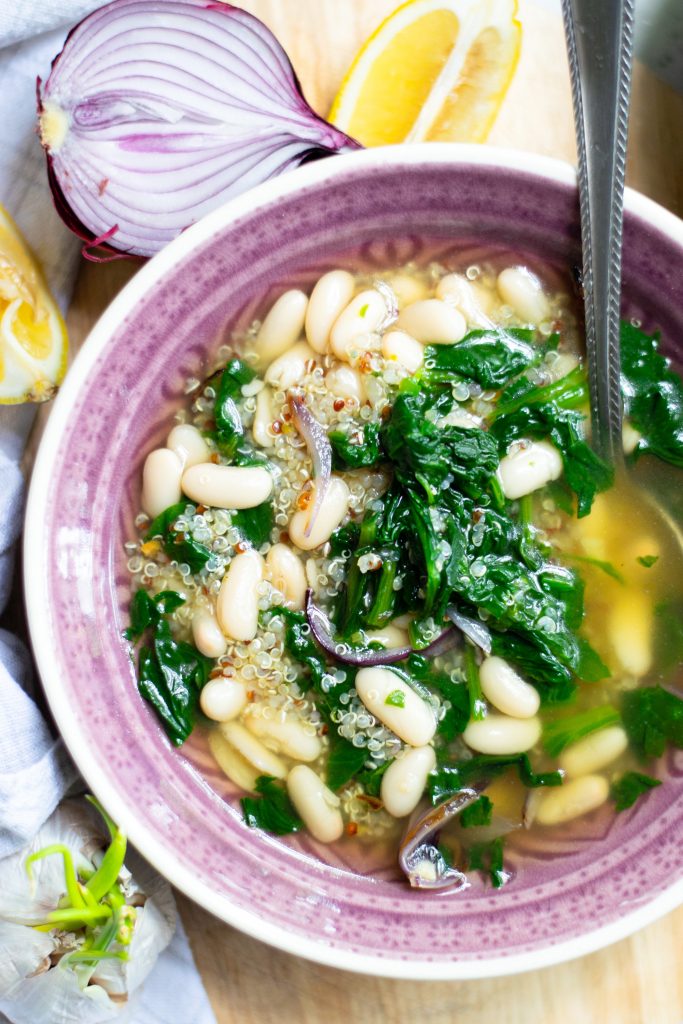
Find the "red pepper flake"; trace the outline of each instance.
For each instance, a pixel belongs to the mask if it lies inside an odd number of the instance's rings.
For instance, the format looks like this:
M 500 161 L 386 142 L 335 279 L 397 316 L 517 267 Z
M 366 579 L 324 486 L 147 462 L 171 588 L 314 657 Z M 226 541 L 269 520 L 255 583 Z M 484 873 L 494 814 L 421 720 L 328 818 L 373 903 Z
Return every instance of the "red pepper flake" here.
M 343 410 L 346 404 L 345 400 L 341 398 L 337 398 L 333 404 L 333 408 L 335 412 L 339 412 Z
M 254 702 L 256 698 L 256 694 L 254 690 L 251 690 L 247 692 L 247 698 L 249 702 Z
M 358 831 L 358 827 L 357 823 L 353 822 L 348 822 L 345 829 L 347 835 L 351 836 L 355 836 Z
M 209 677 L 210 679 L 214 679 L 219 677 L 223 675 L 223 671 L 219 668 L 215 668 L 210 672 Z
M 369 350 L 363 353 L 358 362 L 358 368 L 361 373 L 370 373 L 372 369 L 372 354 Z
M 381 411 L 380 416 L 383 421 L 387 421 L 391 416 L 391 406 L 386 404 Z
M 476 524 L 482 519 L 483 515 L 483 511 L 477 508 L 473 512 L 472 517 L 472 521 Z
M 210 457 L 210 461 L 215 464 L 219 464 L 220 460 L 218 453 L 212 453 Z
M 289 541 L 289 536 L 288 531 L 284 530 L 286 531 L 281 531 L 280 536 L 280 542 L 285 543 Z
M 248 550 L 249 546 L 247 542 L 240 541 L 234 545 L 235 550 L 237 554 L 243 553 Z
M 278 435 L 282 432 L 282 424 L 280 420 L 276 420 L 271 423 L 270 429 L 273 434 Z
M 286 422 L 290 422 L 292 419 L 292 413 L 288 411 L 285 411 L 282 415 L 282 419 L 286 421 Z
M 551 325 L 551 330 L 555 333 L 562 332 L 564 328 L 564 324 L 562 319 L 555 319 Z
M 207 509 L 206 508 L 206 507 L 201 504 L 196 507 L 196 514 L 201 515 L 205 513 Z
M 329 726 L 327 723 L 323 723 L 323 724 L 321 728 L 321 734 L 326 736 L 329 732 Z
M 305 485 L 297 499 L 296 505 L 299 510 L 304 511 L 309 507 L 313 494 L 312 484 L 309 480 Z

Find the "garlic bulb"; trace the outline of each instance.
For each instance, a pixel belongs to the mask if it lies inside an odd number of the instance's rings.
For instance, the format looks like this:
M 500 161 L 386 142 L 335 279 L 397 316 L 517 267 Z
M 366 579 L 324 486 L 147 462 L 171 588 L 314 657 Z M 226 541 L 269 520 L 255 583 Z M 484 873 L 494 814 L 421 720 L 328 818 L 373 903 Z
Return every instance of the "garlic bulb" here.
M 126 850 L 126 838 L 102 812 L 111 834 L 107 841 L 93 813 L 83 801 L 65 801 L 48 819 L 28 848 L 0 861 L 0 1010 L 15 1024 L 37 1024 L 40 1020 L 56 1024 L 96 1024 L 118 1018 L 126 1000 L 143 982 L 173 935 L 177 913 L 169 886 L 134 852 Z M 55 923 L 50 931 L 36 931 L 36 924 Z

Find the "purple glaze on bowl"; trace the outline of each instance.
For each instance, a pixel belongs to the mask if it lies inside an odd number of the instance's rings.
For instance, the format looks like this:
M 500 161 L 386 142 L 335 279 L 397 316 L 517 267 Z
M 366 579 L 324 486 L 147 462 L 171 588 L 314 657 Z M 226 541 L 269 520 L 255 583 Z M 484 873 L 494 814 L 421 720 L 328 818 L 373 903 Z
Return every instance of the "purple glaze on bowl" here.
M 60 392 L 36 466 L 26 532 L 26 590 L 32 636 L 51 708 L 88 783 L 148 858 L 190 895 L 226 920 L 282 948 L 351 969 L 415 977 L 472 977 L 528 968 L 576 955 L 623 935 L 682 900 L 683 753 L 670 754 L 662 768 L 667 782 L 616 821 L 606 809 L 577 824 L 542 853 L 530 851 L 514 881 L 496 893 L 476 879 L 463 895 L 427 895 L 411 891 L 387 871 L 352 873 L 344 857 L 306 842 L 289 844 L 247 829 L 209 769 L 200 743 L 179 751 L 171 748 L 147 705 L 138 697 L 127 646 L 119 636 L 127 621 L 129 586 L 122 543 L 132 535 L 142 459 L 166 434 L 171 409 L 184 404 L 183 385 L 189 375 L 201 376 L 207 359 L 233 330 L 244 326 L 286 285 L 312 282 L 323 270 L 353 260 L 398 265 L 419 256 L 428 237 L 447 263 L 447 251 L 493 244 L 569 266 L 579 261 L 577 200 L 568 170 L 552 162 L 466 147 L 429 146 L 362 153 L 305 168 L 218 211 L 176 241 L 139 273 L 98 324 Z M 675 232 L 677 222 L 644 200 L 629 201 L 657 227 L 632 212 L 625 219 L 624 270 L 625 312 L 662 331 L 668 347 L 683 336 L 683 248 L 660 228 Z

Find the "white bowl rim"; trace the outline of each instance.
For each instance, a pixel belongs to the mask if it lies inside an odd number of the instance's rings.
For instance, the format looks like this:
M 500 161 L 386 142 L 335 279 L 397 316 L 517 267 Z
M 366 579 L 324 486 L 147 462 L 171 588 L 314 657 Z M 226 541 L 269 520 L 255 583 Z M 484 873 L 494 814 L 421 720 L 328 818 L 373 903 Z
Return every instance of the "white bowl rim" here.
M 683 904 L 683 877 L 645 904 L 609 924 L 541 950 L 471 960 L 446 962 L 413 961 L 355 953 L 297 935 L 267 921 L 219 896 L 187 870 L 134 813 L 128 811 L 117 790 L 92 757 L 75 721 L 60 700 L 60 675 L 45 631 L 40 628 L 48 613 L 42 590 L 31 585 L 30 580 L 42 578 L 41 562 L 50 473 L 73 404 L 103 346 L 131 308 L 163 277 L 167 270 L 233 221 L 294 192 L 352 172 L 398 166 L 466 164 L 519 172 L 575 188 L 576 170 L 564 161 L 522 151 L 471 144 L 431 143 L 372 148 L 312 163 L 260 185 L 211 212 L 176 238 L 141 268 L 104 311 L 82 345 L 57 395 L 35 459 L 26 510 L 23 551 L 25 600 L 33 650 L 45 693 L 64 742 L 84 779 L 143 856 L 179 890 L 220 919 L 251 936 L 288 953 L 354 973 L 414 980 L 469 980 L 510 975 L 557 964 L 591 953 L 630 935 Z M 629 187 L 625 192 L 625 210 L 650 224 L 683 248 L 683 220 Z

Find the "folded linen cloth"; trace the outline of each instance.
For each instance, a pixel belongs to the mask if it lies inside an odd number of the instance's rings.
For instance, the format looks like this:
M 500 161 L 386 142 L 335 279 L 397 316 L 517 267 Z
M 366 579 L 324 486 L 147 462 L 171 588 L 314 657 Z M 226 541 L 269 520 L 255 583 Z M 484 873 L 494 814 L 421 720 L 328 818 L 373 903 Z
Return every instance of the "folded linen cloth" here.
M 55 213 L 45 174 L 44 157 L 35 132 L 35 79 L 49 74 L 50 61 L 60 50 L 68 29 L 98 4 L 97 0 L 17 0 L 13 3 L 0 3 L 0 121 L 4 143 L 0 148 L 0 201 L 17 221 L 42 264 L 53 291 L 64 310 L 68 303 L 79 262 L 79 245 Z M 31 658 L 19 638 L 0 628 L 0 859 L 27 845 L 69 789 L 78 791 L 83 785 L 60 739 L 53 737 L 33 697 Z M 142 987 L 119 1017 L 128 1024 L 215 1024 L 215 1019 L 180 922 L 173 939 Z M 8 603 L 13 576 L 14 548 L 21 529 L 25 484 L 19 466 L 35 411 L 31 406 L 0 407 L 0 616 Z M 11 1020 L 11 1007 L 5 1007 L 10 1018 L 0 1015 L 0 1024 Z M 33 1024 L 54 1024 L 46 1019 Z

